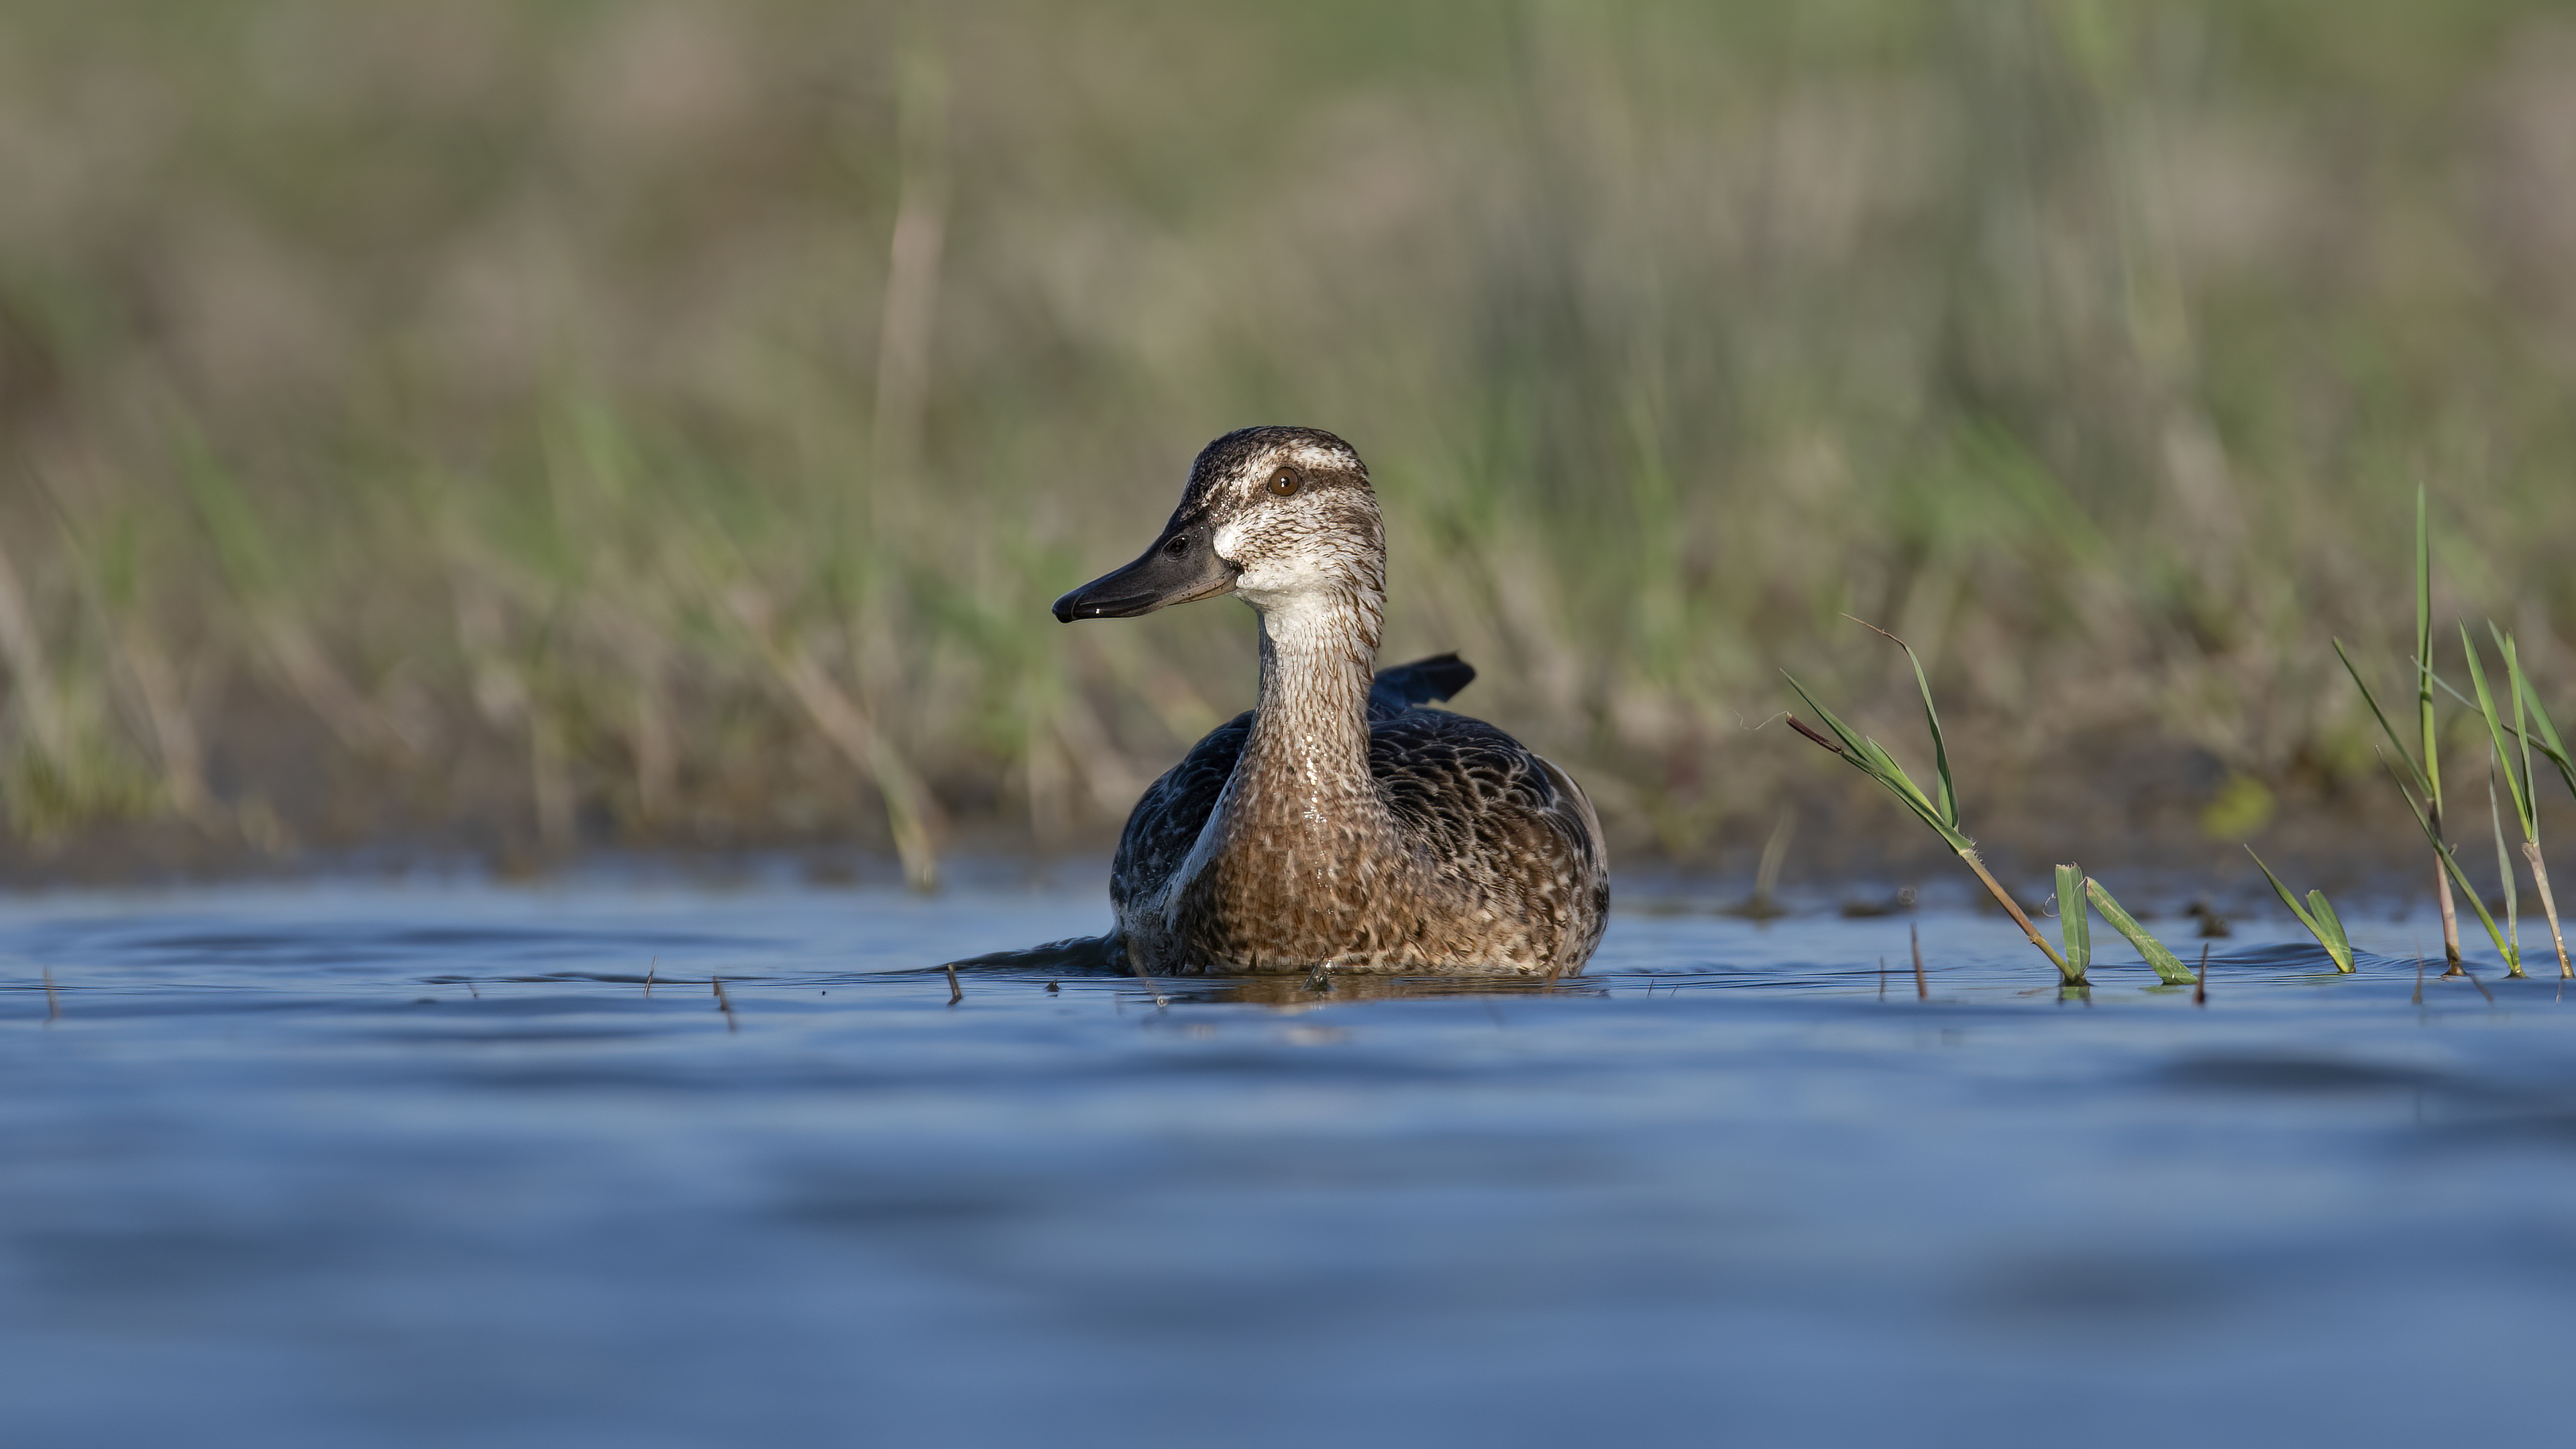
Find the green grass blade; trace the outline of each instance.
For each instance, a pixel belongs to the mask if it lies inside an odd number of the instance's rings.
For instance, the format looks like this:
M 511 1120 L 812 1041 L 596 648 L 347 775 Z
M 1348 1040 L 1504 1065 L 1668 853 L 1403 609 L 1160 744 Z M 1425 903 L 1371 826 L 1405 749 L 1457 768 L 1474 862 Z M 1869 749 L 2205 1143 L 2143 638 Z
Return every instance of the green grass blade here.
M 2429 532 L 2426 489 L 2419 484 L 2417 500 L 2416 541 L 2416 585 L 2418 698 L 2421 745 L 2420 770 L 2427 783 L 2426 798 L 2435 817 L 2443 816 L 2438 736 L 2433 684 Z
M 2396 731 L 2338 638 L 2332 644 L 2400 762 L 2404 764 L 2407 774 L 2400 780 L 2401 788 L 2409 788 L 2407 782 L 2411 779 L 2413 791 L 2429 799 L 2433 788 Z
M 2434 682 L 2439 691 L 2450 696 L 2462 707 L 2474 710 L 2479 706 L 2471 695 L 2463 693 L 2445 679 L 2436 674 Z
M 1846 614 L 1851 619 L 1896 644 L 1905 654 L 1913 670 L 1935 751 L 1935 762 L 1939 788 L 1937 807 L 1943 820 L 1954 830 L 1958 824 L 1958 812 L 1954 781 L 1947 755 L 1945 737 L 1928 683 L 1928 678 L 1918 656 L 1904 640 L 1881 628 Z
M 1954 778 L 1947 754 L 1945 738 L 1923 668 L 1911 648 L 1901 643 L 1914 670 L 1935 752 L 1936 773 L 1939 783 L 1938 803 L 1945 821 L 1954 829 L 1958 823 L 1958 807 Z
M 2192 984 L 2196 977 L 2174 954 L 2136 921 L 2098 881 L 2087 878 L 2083 883 L 2083 896 L 2133 947 L 2164 983 L 2176 985 Z
M 2538 834 L 2537 811 L 2537 787 L 2532 758 L 2533 753 L 2517 646 L 2514 637 L 2498 630 L 2490 620 L 2489 626 L 2506 665 L 2508 688 L 2513 700 L 2515 738 L 2521 747 L 2520 770 L 2523 787 L 2526 831 L 2536 850 Z
M 2322 890 L 2313 888 L 2309 894 L 2311 929 L 2334 960 L 2340 972 L 2351 973 L 2356 970 L 2354 951 L 2339 916 Z
M 2082 977 L 2089 967 L 2091 953 L 2085 877 L 2079 865 L 2061 864 L 2055 868 L 2058 903 L 2066 969 L 2073 977 Z
M 2505 930 L 2513 945 L 2510 961 L 2512 974 L 2521 975 L 2516 875 L 2503 826 L 2502 800 L 2495 786 L 2496 768 L 2491 756 L 2489 791 L 2494 838 L 2506 909 Z
M 1841 745 L 1844 759 L 1873 778 L 1957 850 L 1972 850 L 1975 844 L 1956 827 L 1955 810 L 1946 813 L 1930 799 L 1882 746 L 1851 728 L 1813 697 L 1794 677 L 1782 672 L 1800 699 L 1826 726 Z
M 1801 683 L 1783 672 L 1790 685 L 1810 711 L 1823 721 L 1839 743 L 1838 748 L 1848 761 L 1879 778 L 1916 809 L 1928 809 L 1930 804 L 1903 769 L 1872 739 L 1859 733 L 1806 691 Z
M 2517 671 L 2514 681 L 2530 712 L 2530 721 L 2534 737 L 2531 742 L 2560 772 L 2571 793 L 2576 793 L 2576 759 L 2572 759 L 2561 739 L 2553 720 L 2540 700 L 2535 686 Z
M 2352 973 L 2355 969 L 2353 952 L 2341 922 L 2321 890 L 2311 890 L 2305 906 L 2248 845 L 2248 851 L 2280 899 L 2310 932 L 2334 961 L 2338 972 Z
M 2504 721 L 2491 692 L 2480 655 L 2467 628 L 2463 624 L 2460 633 L 2475 693 L 2475 705 L 2487 725 L 2494 749 L 2494 758 L 2502 764 L 2502 771 L 2514 805 L 2516 819 L 2526 839 L 2536 839 L 2537 828 L 2527 783 L 2514 769 L 2515 754 L 2508 742 Z
M 2249 846 L 2245 847 L 2285 906 L 2314 934 L 2318 934 L 2322 945 L 2323 937 L 2318 922 L 2288 887 Z

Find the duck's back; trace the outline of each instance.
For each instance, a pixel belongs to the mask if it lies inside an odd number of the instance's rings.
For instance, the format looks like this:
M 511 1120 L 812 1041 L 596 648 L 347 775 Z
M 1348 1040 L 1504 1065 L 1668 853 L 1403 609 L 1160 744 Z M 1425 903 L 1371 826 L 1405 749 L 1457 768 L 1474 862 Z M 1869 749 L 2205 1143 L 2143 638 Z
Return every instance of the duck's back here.
M 1447 697 L 1473 677 L 1473 670 L 1451 655 L 1383 671 L 1371 693 L 1369 729 L 1370 770 L 1402 837 L 1394 845 L 1428 868 L 1444 902 L 1459 906 L 1462 919 L 1432 923 L 1434 939 L 1422 943 L 1420 969 L 1453 969 L 1479 960 L 1501 969 L 1546 959 L 1564 971 L 1578 970 L 1597 943 L 1607 916 L 1607 869 L 1595 813 L 1572 779 L 1506 733 L 1477 719 L 1417 705 Z M 1249 739 L 1254 715 L 1247 711 L 1204 737 L 1182 761 L 1148 788 L 1127 823 L 1114 864 L 1110 894 L 1123 932 L 1154 927 L 1135 913 L 1163 898 L 1212 816 Z M 1418 914 L 1428 902 L 1389 899 L 1388 914 Z

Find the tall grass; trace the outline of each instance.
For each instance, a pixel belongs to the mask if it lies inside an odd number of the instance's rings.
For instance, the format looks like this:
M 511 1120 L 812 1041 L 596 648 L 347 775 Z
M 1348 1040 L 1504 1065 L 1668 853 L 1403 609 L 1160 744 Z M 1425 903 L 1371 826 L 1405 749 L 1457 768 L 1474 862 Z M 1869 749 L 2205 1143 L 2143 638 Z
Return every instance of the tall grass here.
M 2505 828 L 2505 804 L 2509 798 L 2522 844 L 2521 852 L 2539 893 L 2564 978 L 2576 977 L 2568 955 L 2541 844 L 2535 753 L 2555 763 L 2572 791 L 2576 791 L 2576 765 L 2569 762 L 2550 716 L 2524 668 L 2517 639 L 2489 621 L 2490 637 L 2506 670 L 2508 710 L 2497 702 L 2473 634 L 2460 625 L 2461 650 L 2475 696 L 2462 693 L 2436 672 L 2431 619 L 2431 534 L 2424 489 L 2416 497 L 2416 650 L 2412 665 L 2417 688 L 2421 754 L 2401 739 L 2359 668 L 2338 638 L 2333 646 L 2387 745 L 2380 761 L 2433 851 L 2449 975 L 2465 975 L 2458 942 L 2452 887 L 2465 894 L 2511 976 L 2525 976 L 2519 928 L 2519 890 Z M 2442 737 L 2435 705 L 2436 688 L 2475 710 L 2484 727 L 2490 754 L 2488 796 L 2505 921 L 2501 928 L 2457 861 L 2456 846 L 2446 838 L 2440 765 Z M 2321 893 L 2311 892 L 2310 908 L 2303 908 L 2268 866 L 2261 868 L 2277 894 L 2349 971 L 2349 946 L 2342 943 L 2342 927 Z
M 1769 820 L 1803 771 L 1752 736 L 1783 660 L 1836 659 L 1814 682 L 1864 725 L 1909 704 L 1911 683 L 1824 645 L 1843 610 L 1887 620 L 1949 699 L 1959 766 L 2009 794 L 2119 738 L 2182 741 L 2220 778 L 2327 791 L 2371 769 L 2367 717 L 2323 684 L 2317 621 L 2396 646 L 2404 552 L 2366 526 L 2429 475 L 2490 568 L 2454 571 L 2431 613 L 2510 617 L 2536 680 L 2570 680 L 2576 310 L 2569 31 L 2541 0 L 2324 10 L 2301 2 L 1523 6 L 687 0 L 635 7 L 496 0 L 25 0 L 0 22 L 0 769 L 15 830 L 41 836 L 139 812 L 273 848 L 485 813 L 530 845 L 874 834 L 924 883 L 963 830 L 1095 844 L 1183 743 L 1249 700 L 1252 646 L 1230 610 L 1179 610 L 1127 631 L 1057 631 L 1044 602 L 1140 545 L 1205 438 L 1250 421 L 1331 426 L 1373 462 L 1394 548 L 1390 650 L 1462 649 L 1484 672 L 1468 701 L 1574 766 L 1627 839 L 1693 851 L 1728 821 Z
M 2432 598 L 2431 534 L 2426 488 L 2418 486 L 2415 499 L 2414 568 L 2415 641 L 2410 663 L 2416 691 L 2418 738 L 2413 748 L 2400 736 L 2339 637 L 2331 641 L 2336 654 L 2360 694 L 2394 759 L 2383 753 L 2381 761 L 2418 820 L 2435 853 L 2434 881 L 2448 974 L 2462 974 L 2462 955 L 2452 885 L 2461 876 L 2444 834 L 2445 813 L 2441 766 L 2441 734 L 2437 723 Z M 2514 952 L 2507 950 L 2507 965 L 2518 970 Z

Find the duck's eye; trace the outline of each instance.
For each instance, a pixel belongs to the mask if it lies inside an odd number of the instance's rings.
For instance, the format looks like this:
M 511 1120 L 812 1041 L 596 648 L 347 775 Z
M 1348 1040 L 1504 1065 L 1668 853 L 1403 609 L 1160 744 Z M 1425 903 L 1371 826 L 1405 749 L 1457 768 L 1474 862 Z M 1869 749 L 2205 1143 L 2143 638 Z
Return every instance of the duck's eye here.
M 1179 556 L 1188 552 L 1190 544 L 1187 536 L 1177 536 L 1170 541 L 1166 548 L 1167 555 Z
M 1269 491 L 1275 495 L 1284 497 L 1295 494 L 1301 486 L 1301 479 L 1292 469 L 1282 468 L 1271 476 L 1266 485 Z

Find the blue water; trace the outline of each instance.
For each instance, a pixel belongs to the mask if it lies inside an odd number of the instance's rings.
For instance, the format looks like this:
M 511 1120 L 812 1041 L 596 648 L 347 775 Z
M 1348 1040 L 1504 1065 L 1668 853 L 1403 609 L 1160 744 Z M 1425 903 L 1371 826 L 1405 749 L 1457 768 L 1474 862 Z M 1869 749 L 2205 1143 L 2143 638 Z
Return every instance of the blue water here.
M 2413 924 L 2364 927 L 2357 979 L 2261 923 L 2220 944 L 2204 1009 L 2110 948 L 2089 1001 L 2060 1000 L 2044 963 L 1996 920 L 1924 914 L 1931 1000 L 1916 1001 L 1903 918 L 1747 923 L 1703 913 L 1619 916 L 1589 977 L 1554 991 L 1250 1004 L 1179 986 L 969 973 L 960 1004 L 926 963 L 1100 928 L 1098 891 L 966 891 L 935 900 L 794 887 L 329 885 L 0 900 L 0 1400 L 12 1446 L 344 1446 L 2393 1444 L 2554 1436 L 2576 1331 L 2576 1010 L 2554 981 L 2416 984 Z

